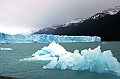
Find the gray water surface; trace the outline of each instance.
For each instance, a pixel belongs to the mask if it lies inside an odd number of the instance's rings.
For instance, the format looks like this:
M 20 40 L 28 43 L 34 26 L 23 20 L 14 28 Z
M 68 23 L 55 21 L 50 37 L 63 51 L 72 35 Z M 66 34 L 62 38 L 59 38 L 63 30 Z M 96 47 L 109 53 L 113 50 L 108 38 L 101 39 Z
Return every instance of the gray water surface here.
M 41 43 L 37 44 L 0 44 L 0 47 L 7 47 L 14 49 L 11 51 L 1 51 L 0 49 L 0 75 L 3 76 L 7 76 L 19 78 L 26 79 L 108 79 L 120 79 L 120 77 L 115 75 L 109 74 L 92 73 L 86 70 L 87 71 L 82 71 L 64 70 L 46 70 L 42 69 L 43 66 L 49 62 L 50 61 L 31 60 L 33 61 L 20 61 L 20 59 L 22 59 L 32 57 L 32 54 L 43 47 L 50 45 L 47 43 Z M 60 43 L 66 50 L 72 52 L 76 49 L 81 50 L 79 51 L 90 48 L 93 49 L 97 47 L 99 45 L 101 46 L 101 50 L 103 51 L 107 50 L 111 50 L 113 54 L 118 60 L 120 63 L 120 42 L 96 42 L 92 43 Z

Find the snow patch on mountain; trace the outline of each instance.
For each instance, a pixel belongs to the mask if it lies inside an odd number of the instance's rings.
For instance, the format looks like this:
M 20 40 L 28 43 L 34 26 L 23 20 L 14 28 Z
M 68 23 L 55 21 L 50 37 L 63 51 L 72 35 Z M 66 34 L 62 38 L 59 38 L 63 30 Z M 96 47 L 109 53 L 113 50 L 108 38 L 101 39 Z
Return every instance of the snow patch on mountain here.
M 76 19 L 70 21 L 63 25 L 63 27 L 71 26 L 71 24 L 73 24 L 77 25 L 78 23 L 82 23 L 85 19 L 80 18 L 76 18 Z
M 120 6 L 116 6 L 113 8 L 108 8 L 108 9 L 101 12 L 111 15 L 117 14 L 120 10 Z
M 107 14 L 103 13 L 98 13 L 94 15 L 89 19 L 98 19 L 103 17 Z
M 90 19 L 92 19 L 96 20 L 106 16 L 107 15 L 113 15 L 117 14 L 120 10 L 120 6 L 116 6 L 113 8 L 109 8 L 105 10 L 102 11 L 102 13 L 98 13 L 90 17 Z

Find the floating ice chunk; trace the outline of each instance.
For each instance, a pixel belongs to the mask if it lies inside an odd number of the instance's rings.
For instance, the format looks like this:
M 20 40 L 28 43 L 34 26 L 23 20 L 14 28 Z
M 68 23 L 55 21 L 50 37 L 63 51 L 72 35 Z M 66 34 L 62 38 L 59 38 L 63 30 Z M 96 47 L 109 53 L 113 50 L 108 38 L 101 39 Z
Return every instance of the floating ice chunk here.
M 0 47 L 0 50 L 12 50 L 12 48 L 6 48 Z
M 102 44 L 108 44 L 106 42 L 102 42 Z
M 80 70 L 78 71 L 85 70 L 89 70 L 90 72 L 107 73 L 115 74 L 119 76 L 120 76 L 120 64 L 114 56 L 113 58 L 113 55 L 111 51 L 112 50 L 106 50 L 108 51 L 101 52 L 100 47 L 99 45 L 97 48 L 96 48 L 92 50 L 91 48 L 83 50 L 80 53 L 79 50 L 75 50 L 74 53 L 72 53 L 68 51 L 64 50 L 66 49 L 64 48 L 60 45 L 54 42 L 52 43 L 50 43 L 49 46 L 44 47 L 40 50 L 39 50 L 33 54 L 33 59 L 41 60 L 45 59 L 43 60 L 52 60 L 47 65 L 43 66 L 43 69 L 59 69 L 66 70 L 64 69 Z
M 48 47 L 44 47 L 40 50 L 39 50 L 33 54 L 31 55 L 33 56 L 40 59 L 43 58 L 47 58 L 51 60 L 52 57 L 55 57 L 62 56 L 68 52 L 60 45 L 54 42 L 53 42 L 51 43 L 50 43 Z
M 59 69 L 66 70 L 64 69 L 80 70 L 78 71 L 85 70 L 89 70 L 90 72 L 107 73 L 115 74 L 119 76 L 120 76 L 120 64 L 114 56 L 113 58 L 113 55 L 111 51 L 112 50 L 106 50 L 108 51 L 101 52 L 100 47 L 99 45 L 97 48 L 96 48 L 92 50 L 91 48 L 83 50 L 79 53 L 79 50 L 75 50 L 74 53 L 69 52 L 64 49 L 61 45 L 57 44 L 55 42 L 51 43 L 50 43 L 48 47 L 43 47 L 42 49 L 32 55 L 35 57 L 46 58 L 50 58 L 51 56 L 51 61 L 47 65 L 43 66 L 43 69 Z

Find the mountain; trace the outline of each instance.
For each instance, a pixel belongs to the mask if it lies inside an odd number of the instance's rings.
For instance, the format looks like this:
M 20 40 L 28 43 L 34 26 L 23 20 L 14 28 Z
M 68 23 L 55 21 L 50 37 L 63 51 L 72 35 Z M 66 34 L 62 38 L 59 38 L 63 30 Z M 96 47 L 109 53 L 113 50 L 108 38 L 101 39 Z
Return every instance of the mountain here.
M 83 35 L 88 36 L 100 36 L 103 42 L 104 41 L 120 41 L 120 6 L 117 6 L 113 8 L 110 8 L 101 12 L 102 13 L 97 13 L 94 15 L 86 19 L 82 19 L 78 18 L 74 20 L 69 22 L 62 25 L 56 26 L 56 28 L 51 27 L 43 29 L 40 30 L 34 33 L 35 34 L 51 34 L 66 35 L 81 36 Z
M 78 26 L 78 24 L 82 23 L 84 20 L 85 19 L 77 18 L 73 20 L 64 24 L 51 26 L 52 27 L 47 27 L 40 30 L 34 33 L 35 34 L 52 34 L 61 35 L 65 35 L 65 33 L 69 31 L 70 30 L 71 30 L 77 26 Z
M 76 27 L 70 31 L 65 34 L 74 35 L 88 35 L 92 36 L 97 35 L 95 36 L 100 36 L 102 40 L 107 41 L 120 41 L 120 10 L 115 10 L 117 11 L 113 10 L 106 10 L 107 13 L 101 12 L 103 13 L 98 13 L 85 20 L 84 22 L 80 24 Z

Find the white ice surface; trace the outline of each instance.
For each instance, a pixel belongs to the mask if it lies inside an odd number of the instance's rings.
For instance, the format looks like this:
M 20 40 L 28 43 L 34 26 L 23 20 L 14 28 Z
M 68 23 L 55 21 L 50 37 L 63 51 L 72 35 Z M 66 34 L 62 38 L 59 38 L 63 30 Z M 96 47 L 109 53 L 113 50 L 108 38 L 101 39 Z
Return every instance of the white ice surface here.
M 111 51 L 112 50 L 107 50 L 103 52 L 102 53 L 99 45 L 97 48 L 96 48 L 92 50 L 91 48 L 83 50 L 79 52 L 79 50 L 75 50 L 73 53 L 68 51 L 66 51 L 66 49 L 60 45 L 54 42 L 53 42 L 49 44 L 49 46 L 44 47 L 40 50 L 39 50 L 33 54 L 34 58 L 43 59 L 50 60 L 48 59 L 52 60 L 47 65 L 43 66 L 43 69 L 59 69 L 66 70 L 64 69 L 80 70 L 78 71 L 85 70 L 89 70 L 90 72 L 107 73 L 115 74 L 119 76 L 120 76 L 120 64 L 114 56 L 113 58 L 113 55 Z

